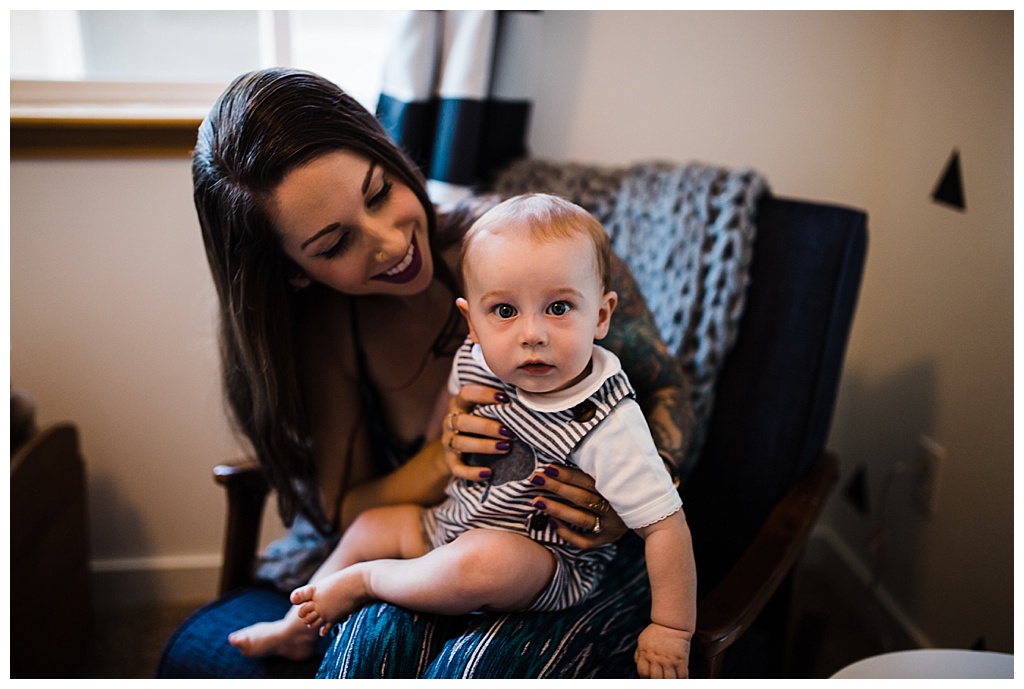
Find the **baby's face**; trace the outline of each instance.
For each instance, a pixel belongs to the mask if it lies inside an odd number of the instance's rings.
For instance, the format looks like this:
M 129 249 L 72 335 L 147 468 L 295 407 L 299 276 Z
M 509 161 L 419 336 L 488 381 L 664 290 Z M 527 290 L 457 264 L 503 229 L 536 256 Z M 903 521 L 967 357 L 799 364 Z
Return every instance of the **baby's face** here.
M 604 292 L 600 279 L 593 243 L 586 235 L 538 240 L 527 237 L 524 233 L 508 234 L 487 233 L 476 236 L 466 255 L 465 284 L 466 298 L 458 303 L 469 322 L 471 337 L 480 344 L 486 363 L 498 377 L 522 390 L 534 393 L 552 392 L 566 388 L 584 377 L 589 370 L 593 341 L 605 337 L 616 299 L 615 292 Z

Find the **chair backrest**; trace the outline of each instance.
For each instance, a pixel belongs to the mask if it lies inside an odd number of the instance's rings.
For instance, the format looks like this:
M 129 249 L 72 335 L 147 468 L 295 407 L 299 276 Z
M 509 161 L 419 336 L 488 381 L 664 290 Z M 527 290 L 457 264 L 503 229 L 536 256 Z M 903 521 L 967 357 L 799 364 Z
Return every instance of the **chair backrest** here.
M 700 460 L 682 491 L 694 538 L 701 589 L 706 591 L 720 579 L 756 533 L 771 508 L 823 450 L 831 422 L 846 345 L 859 290 L 867 246 L 866 214 L 855 209 L 766 196 L 758 203 L 757 230 L 746 302 L 736 341 L 719 374 L 713 410 Z

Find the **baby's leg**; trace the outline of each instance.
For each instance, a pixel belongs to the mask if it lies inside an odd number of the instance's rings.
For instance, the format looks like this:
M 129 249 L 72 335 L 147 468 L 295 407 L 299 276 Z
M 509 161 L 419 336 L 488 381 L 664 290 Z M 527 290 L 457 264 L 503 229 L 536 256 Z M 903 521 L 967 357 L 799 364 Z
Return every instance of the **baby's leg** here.
M 334 551 L 311 578 L 311 584 L 298 590 L 315 589 L 317 582 L 345 567 L 364 560 L 386 557 L 403 558 L 419 556 L 426 552 L 420 520 L 423 508 L 413 505 L 398 505 L 368 510 L 357 518 L 345 533 Z M 258 623 L 229 634 L 229 642 L 247 656 L 254 657 L 278 655 L 295 660 L 310 658 L 316 647 L 320 624 L 310 626 L 300 617 L 298 606 L 293 606 L 284 618 L 275 621 Z
M 369 509 L 358 516 L 345 532 L 337 547 L 311 578 L 311 583 L 356 563 L 386 558 L 409 559 L 421 556 L 429 550 L 429 545 L 425 543 L 422 522 L 423 508 L 417 505 L 403 504 Z
M 555 559 L 548 550 L 525 536 L 508 532 L 481 529 L 465 533 L 450 544 L 435 549 L 413 560 L 376 560 L 359 563 L 292 593 L 292 603 L 299 605 L 299 614 L 308 625 L 327 627 L 369 601 L 382 600 L 418 611 L 455 615 L 481 610 L 505 611 L 520 610 L 529 606 L 552 579 L 555 568 Z

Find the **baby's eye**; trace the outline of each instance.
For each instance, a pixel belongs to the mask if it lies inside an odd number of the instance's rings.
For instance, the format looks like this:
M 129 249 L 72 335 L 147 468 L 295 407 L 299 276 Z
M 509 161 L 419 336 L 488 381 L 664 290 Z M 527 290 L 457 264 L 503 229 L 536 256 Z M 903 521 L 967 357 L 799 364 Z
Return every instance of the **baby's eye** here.
M 500 319 L 506 319 L 514 317 L 517 313 L 515 308 L 508 304 L 500 304 L 494 307 L 493 311 Z
M 549 313 L 556 316 L 564 316 L 571 311 L 572 307 L 567 301 L 558 301 L 551 304 L 548 308 Z

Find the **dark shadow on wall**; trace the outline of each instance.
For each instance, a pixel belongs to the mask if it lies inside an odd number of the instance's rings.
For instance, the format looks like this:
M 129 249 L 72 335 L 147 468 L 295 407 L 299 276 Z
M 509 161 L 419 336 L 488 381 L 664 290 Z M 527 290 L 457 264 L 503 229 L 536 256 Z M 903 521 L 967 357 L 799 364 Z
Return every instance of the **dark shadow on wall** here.
M 869 570 L 874 580 L 904 606 L 915 599 L 915 585 L 920 577 L 920 540 L 922 524 L 927 517 L 918 510 L 915 489 L 918 481 L 912 472 L 919 454 L 921 435 L 932 436 L 935 422 L 937 398 L 937 372 L 934 360 L 922 360 L 878 379 L 869 378 L 855 369 L 844 372 L 837 401 L 837 408 L 829 444 L 841 457 L 840 483 L 825 509 L 822 524 L 832 529 Z M 855 482 L 862 477 L 867 488 L 864 509 L 854 504 Z
M 142 521 L 142 510 L 134 504 L 125 500 L 113 475 L 107 472 L 89 471 L 88 476 L 91 539 L 94 557 L 100 559 L 117 558 L 117 553 L 125 551 L 124 544 L 129 544 L 138 552 L 151 552 L 147 545 L 150 539 Z M 156 573 L 147 568 L 126 568 L 122 570 L 94 570 L 92 574 L 93 598 L 96 608 L 120 607 L 157 599 L 157 586 Z

